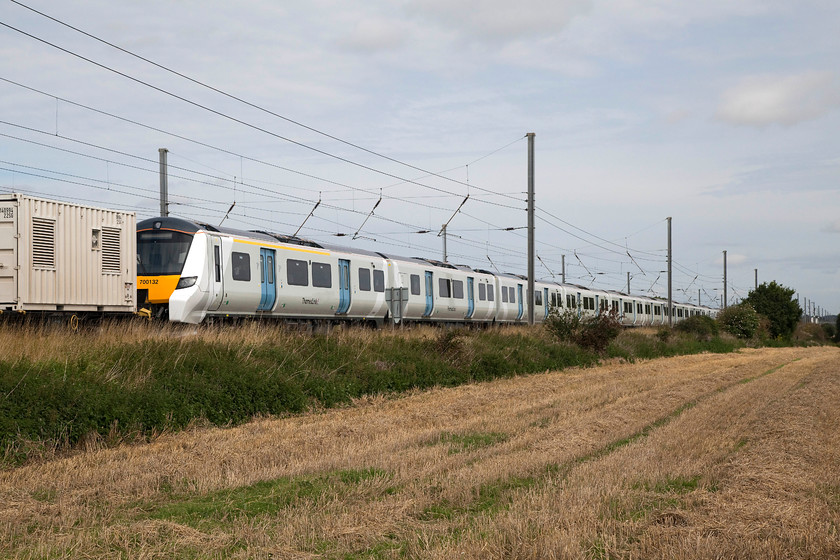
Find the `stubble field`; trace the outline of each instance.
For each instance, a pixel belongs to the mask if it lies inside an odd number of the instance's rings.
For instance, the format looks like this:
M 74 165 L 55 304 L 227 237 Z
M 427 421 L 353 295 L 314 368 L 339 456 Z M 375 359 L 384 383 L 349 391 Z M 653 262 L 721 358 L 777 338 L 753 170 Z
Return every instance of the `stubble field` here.
M 688 356 L 519 377 L 393 397 L 371 397 L 344 408 L 251 422 L 231 429 L 201 428 L 160 437 L 151 443 L 82 452 L 0 472 L 0 558 L 823 558 L 840 556 L 840 351 L 833 347 L 742 350 L 733 354 Z

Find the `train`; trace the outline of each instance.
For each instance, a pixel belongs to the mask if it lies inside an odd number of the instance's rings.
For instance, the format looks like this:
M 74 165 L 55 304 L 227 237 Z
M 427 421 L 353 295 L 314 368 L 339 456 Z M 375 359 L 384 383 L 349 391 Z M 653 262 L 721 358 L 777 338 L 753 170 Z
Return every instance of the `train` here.
M 373 325 L 426 323 L 476 325 L 528 323 L 528 299 L 533 297 L 535 323 L 544 322 L 552 310 L 570 310 L 583 316 L 611 313 L 625 326 L 651 326 L 668 324 L 671 313 L 674 323 L 696 315 L 717 316 L 715 308 L 674 302 L 669 310 L 667 300 L 550 281 L 535 281 L 533 295 L 529 293 L 526 276 L 494 272 L 421 257 L 404 257 L 382 252 L 347 248 L 271 232 L 238 230 L 174 217 L 156 217 L 137 222 L 137 304 L 146 314 L 174 322 L 195 324 L 218 319 L 241 318 L 270 318 L 301 322 L 356 323 Z

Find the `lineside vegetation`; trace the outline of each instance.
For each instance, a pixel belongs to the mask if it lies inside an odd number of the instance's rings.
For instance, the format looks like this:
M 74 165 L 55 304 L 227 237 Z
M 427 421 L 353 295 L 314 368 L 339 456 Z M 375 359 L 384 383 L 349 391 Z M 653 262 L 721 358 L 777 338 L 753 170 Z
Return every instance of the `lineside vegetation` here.
M 653 330 L 621 330 L 607 318 L 570 327 L 550 320 L 545 328 L 505 327 L 478 331 L 425 327 L 393 331 L 337 328 L 323 333 L 304 333 L 273 323 L 252 322 L 234 326 L 180 326 L 132 322 L 108 323 L 77 332 L 60 326 L 0 324 L 0 344 L 4 349 L 0 364 L 0 462 L 10 466 L 75 448 L 90 448 L 151 439 L 160 434 L 196 425 L 234 426 L 260 416 L 279 416 L 347 404 L 360 397 L 461 384 L 567 368 L 593 365 L 603 358 L 619 358 L 629 361 L 704 352 L 728 352 L 744 346 L 745 342 L 707 327 L 685 328 L 656 336 Z

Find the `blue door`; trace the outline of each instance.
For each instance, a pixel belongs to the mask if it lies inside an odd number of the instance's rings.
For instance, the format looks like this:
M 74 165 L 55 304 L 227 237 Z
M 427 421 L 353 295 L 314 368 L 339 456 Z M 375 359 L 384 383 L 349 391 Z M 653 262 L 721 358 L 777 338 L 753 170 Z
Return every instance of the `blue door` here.
M 258 311 L 268 311 L 272 309 L 274 305 L 276 297 L 275 268 L 275 251 L 271 249 L 260 248 L 260 255 L 261 283 L 261 298 Z
M 337 314 L 344 314 L 348 312 L 351 300 L 350 277 L 350 260 L 339 259 L 339 280 L 340 300 L 337 312 Z
M 426 302 L 426 307 L 423 314 L 423 317 L 430 317 L 433 311 L 434 304 L 433 295 L 433 271 L 425 271 Z
M 523 285 L 518 283 L 517 287 L 518 301 L 518 315 L 517 320 L 521 320 L 523 316 L 524 311 L 523 296 Z
M 549 303 L 549 290 L 548 288 L 544 288 L 544 316 L 546 319 L 549 315 L 550 308 Z
M 468 276 L 467 281 L 467 291 L 468 307 L 468 311 L 465 318 L 469 319 L 473 316 L 475 308 L 474 293 L 474 278 Z

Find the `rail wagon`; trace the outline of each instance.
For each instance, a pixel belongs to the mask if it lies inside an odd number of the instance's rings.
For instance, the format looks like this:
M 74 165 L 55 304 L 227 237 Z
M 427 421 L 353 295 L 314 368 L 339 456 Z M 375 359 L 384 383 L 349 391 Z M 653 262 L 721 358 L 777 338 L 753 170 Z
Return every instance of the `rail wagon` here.
M 136 218 L 134 213 L 99 208 L 39 198 L 17 193 L 0 195 L 0 313 L 66 313 L 79 315 L 101 313 L 132 313 L 136 311 Z

